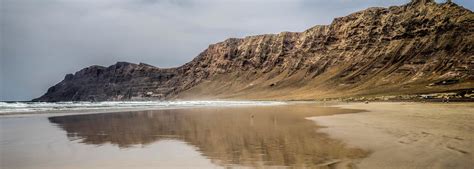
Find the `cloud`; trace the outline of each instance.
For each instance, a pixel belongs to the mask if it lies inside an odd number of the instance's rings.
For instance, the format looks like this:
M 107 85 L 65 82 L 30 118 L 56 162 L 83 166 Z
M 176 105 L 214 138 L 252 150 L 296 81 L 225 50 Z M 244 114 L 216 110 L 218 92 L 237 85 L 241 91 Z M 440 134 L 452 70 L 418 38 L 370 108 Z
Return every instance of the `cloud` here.
M 334 17 L 342 16 L 372 6 L 385 6 L 403 4 L 408 0 L 383 1 L 379 0 L 337 0 L 331 1 L 313 0 L 155 0 L 1 0 L 1 31 L 0 100 L 28 100 L 41 95 L 51 86 L 63 79 L 65 73 L 73 73 L 89 65 L 109 65 L 119 61 L 142 62 L 161 67 L 170 67 L 182 65 L 196 56 L 210 44 L 218 42 L 230 37 L 241 37 L 250 35 L 288 31 L 302 31 L 317 24 L 329 24 Z M 457 2 L 472 9 L 473 2 L 465 0 Z

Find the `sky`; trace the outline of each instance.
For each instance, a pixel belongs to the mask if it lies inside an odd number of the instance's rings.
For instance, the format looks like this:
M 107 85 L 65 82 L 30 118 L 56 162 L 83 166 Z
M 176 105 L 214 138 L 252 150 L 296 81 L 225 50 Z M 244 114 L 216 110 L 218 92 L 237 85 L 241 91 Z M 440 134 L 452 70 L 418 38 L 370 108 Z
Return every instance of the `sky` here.
M 19 101 L 30 100 L 44 94 L 49 87 L 61 81 L 67 73 L 73 73 L 87 66 L 96 65 L 108 66 L 120 61 L 138 63 L 142 62 L 163 68 L 179 66 L 191 60 L 211 44 L 230 38 L 287 31 L 303 31 L 315 25 L 330 24 L 333 18 L 344 16 L 357 11 L 376 6 L 382 7 L 405 4 L 410 0 L 249 0 L 0 0 L 0 101 Z M 474 0 L 452 0 L 469 9 L 474 9 Z

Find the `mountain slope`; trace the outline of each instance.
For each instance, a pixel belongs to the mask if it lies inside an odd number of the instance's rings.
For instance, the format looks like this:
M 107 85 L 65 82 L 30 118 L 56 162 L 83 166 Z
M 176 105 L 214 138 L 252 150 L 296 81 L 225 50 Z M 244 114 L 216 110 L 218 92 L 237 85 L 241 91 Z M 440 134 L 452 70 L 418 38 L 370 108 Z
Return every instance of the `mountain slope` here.
M 316 26 L 303 32 L 286 32 L 275 34 L 251 36 L 240 39 L 232 38 L 210 46 L 189 63 L 177 68 L 163 69 L 144 64 L 118 63 L 107 68 L 94 66 L 82 70 L 73 75 L 67 75 L 63 81 L 50 88 L 46 94 L 35 101 L 93 100 L 167 99 L 186 98 L 206 99 L 225 98 L 262 99 L 306 99 L 395 94 L 430 93 L 451 90 L 474 88 L 474 13 L 451 2 L 438 4 L 429 0 L 414 0 L 407 5 L 384 8 L 371 8 L 336 19 L 329 25 Z M 439 85 L 442 80 L 448 85 Z

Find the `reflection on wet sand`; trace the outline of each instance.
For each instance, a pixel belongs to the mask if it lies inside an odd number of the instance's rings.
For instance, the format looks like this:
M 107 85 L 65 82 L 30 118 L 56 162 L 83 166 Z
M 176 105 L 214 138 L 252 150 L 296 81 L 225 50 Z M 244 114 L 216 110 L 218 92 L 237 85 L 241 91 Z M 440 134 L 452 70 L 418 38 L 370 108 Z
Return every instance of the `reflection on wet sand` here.
M 49 118 L 50 122 L 54 123 L 67 132 L 69 140 L 79 140 L 83 143 L 97 145 L 109 143 L 125 148 L 137 145 L 147 145 L 162 139 L 174 139 L 184 141 L 199 148 L 200 152 L 214 163 L 224 166 L 242 165 L 252 167 L 274 166 L 313 167 L 327 168 L 331 165 L 351 165 L 347 159 L 361 158 L 367 154 L 363 150 L 352 148 L 348 148 L 338 141 L 329 138 L 324 134 L 317 132 L 317 127 L 312 121 L 304 119 L 306 117 L 339 113 L 351 113 L 355 111 L 304 104 L 298 105 L 263 107 L 231 108 L 213 108 L 168 110 L 99 114 L 64 116 Z

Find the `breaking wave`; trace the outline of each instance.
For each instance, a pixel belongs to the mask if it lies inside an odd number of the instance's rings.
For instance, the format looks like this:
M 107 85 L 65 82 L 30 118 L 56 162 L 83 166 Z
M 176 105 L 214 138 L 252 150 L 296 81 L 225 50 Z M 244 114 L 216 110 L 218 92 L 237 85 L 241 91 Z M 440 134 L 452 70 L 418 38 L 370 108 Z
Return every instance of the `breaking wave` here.
M 0 102 L 0 114 L 30 113 L 34 113 L 38 112 L 44 113 L 50 111 L 65 111 L 98 110 L 129 109 L 139 108 L 150 109 L 162 109 L 175 108 L 198 107 L 214 107 L 237 106 L 259 106 L 278 105 L 285 104 L 284 102 L 270 101 L 108 101 L 104 102 L 37 102 Z

